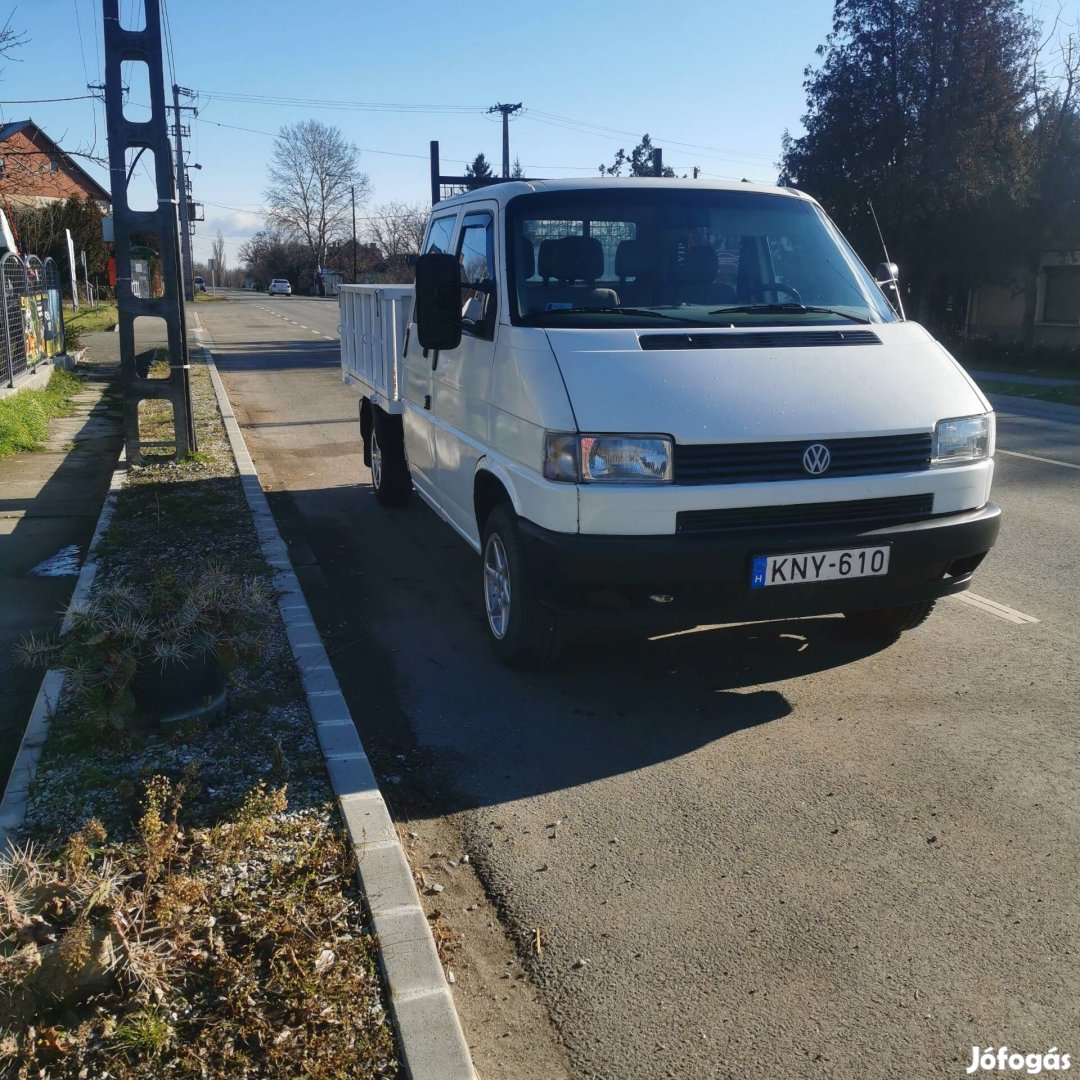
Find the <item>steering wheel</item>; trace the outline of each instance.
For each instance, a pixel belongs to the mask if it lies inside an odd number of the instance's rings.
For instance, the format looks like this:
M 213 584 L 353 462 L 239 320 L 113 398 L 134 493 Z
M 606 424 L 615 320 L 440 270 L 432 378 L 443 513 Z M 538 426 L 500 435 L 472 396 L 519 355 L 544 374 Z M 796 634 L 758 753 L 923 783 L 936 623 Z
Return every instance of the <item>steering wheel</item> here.
M 749 294 L 751 300 L 760 296 L 763 300 L 766 293 L 774 293 L 776 297 L 776 302 L 780 302 L 781 293 L 790 297 L 792 301 L 799 304 L 803 302 L 801 296 L 795 288 L 781 282 L 773 280 L 760 283 L 750 289 Z

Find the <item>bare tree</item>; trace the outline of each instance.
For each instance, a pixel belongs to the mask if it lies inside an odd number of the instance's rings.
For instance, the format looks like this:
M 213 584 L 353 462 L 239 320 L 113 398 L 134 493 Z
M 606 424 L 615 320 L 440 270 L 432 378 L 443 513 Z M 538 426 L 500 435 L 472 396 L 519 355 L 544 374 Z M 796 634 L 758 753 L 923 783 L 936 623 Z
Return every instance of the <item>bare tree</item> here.
M 282 126 L 276 139 L 269 169 L 265 198 L 269 207 L 268 226 L 305 241 L 318 267 L 325 264 L 328 243 L 351 230 L 351 188 L 355 188 L 356 203 L 362 204 L 369 195 L 369 178 L 358 169 L 359 150 L 346 140 L 338 128 L 313 120 Z
M 222 282 L 226 268 L 225 239 L 223 233 L 218 229 L 215 239 L 212 244 L 212 254 L 215 264 L 217 279 Z
M 430 209 L 422 203 L 408 204 L 401 202 L 389 202 L 377 206 L 368 218 L 365 233 L 366 244 L 361 246 L 361 263 L 365 278 L 370 281 L 400 283 L 410 282 L 413 278 L 413 272 L 405 256 L 420 253 Z
M 430 209 L 422 203 L 410 204 L 396 201 L 377 205 L 369 216 L 367 232 L 369 241 L 379 248 L 385 258 L 420 253 Z

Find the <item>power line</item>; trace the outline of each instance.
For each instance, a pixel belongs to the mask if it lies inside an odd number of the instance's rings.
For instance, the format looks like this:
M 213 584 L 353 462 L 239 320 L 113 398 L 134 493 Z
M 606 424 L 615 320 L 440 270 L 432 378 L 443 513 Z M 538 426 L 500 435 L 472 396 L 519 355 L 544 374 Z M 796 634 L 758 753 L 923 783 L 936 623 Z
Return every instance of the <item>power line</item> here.
M 175 60 L 173 48 L 173 41 L 171 27 L 168 10 L 167 0 L 161 0 L 161 7 L 164 23 L 164 34 L 167 50 L 170 73 L 170 81 L 176 83 L 175 66 Z
M 236 130 L 261 135 L 276 139 L 281 137 L 280 132 L 270 132 L 259 129 L 253 129 L 221 122 L 206 120 L 200 116 L 200 122 L 231 130 Z M 427 161 L 428 157 L 424 155 L 388 151 L 358 146 L 356 149 L 363 153 L 409 158 Z M 444 159 L 459 164 L 470 164 L 464 159 Z
M 79 0 L 73 0 L 82 63 L 84 70 L 84 76 L 87 83 L 90 82 L 86 61 L 86 55 L 81 26 L 81 20 L 79 10 Z
M 525 111 L 524 116 L 539 123 L 589 134 L 606 136 L 615 135 L 636 138 L 640 138 L 641 133 L 606 127 L 542 112 L 538 110 L 530 109 Z M 762 164 L 771 160 L 770 155 L 743 151 L 731 151 L 721 148 L 682 142 L 657 135 L 654 142 L 686 149 L 708 151 L 699 156 L 722 160 L 757 159 L 753 161 L 747 160 L 748 164 Z
M 502 112 L 502 106 L 486 109 L 482 106 L 466 105 L 424 105 L 411 103 L 356 101 L 328 99 L 317 99 L 215 90 L 208 92 L 223 100 L 239 103 L 347 111 L 375 111 L 437 114 L 478 112 L 483 113 Z M 640 137 L 640 132 L 620 129 L 534 109 L 524 109 L 520 114 L 537 122 L 592 134 L 628 137 Z M 656 136 L 654 140 L 668 146 L 698 151 L 700 156 L 728 160 L 741 160 L 749 164 L 772 164 L 772 155 L 700 144 Z
M 357 111 L 370 111 L 440 113 L 482 112 L 484 107 L 477 105 L 424 105 L 412 103 L 388 102 L 371 102 L 325 99 L 311 99 L 274 95 L 261 95 L 210 89 L 205 92 L 223 100 L 244 103 Z
M 85 94 L 75 96 L 38 99 L 20 99 L 0 100 L 0 105 L 29 104 L 66 102 L 90 99 L 101 100 L 96 94 Z

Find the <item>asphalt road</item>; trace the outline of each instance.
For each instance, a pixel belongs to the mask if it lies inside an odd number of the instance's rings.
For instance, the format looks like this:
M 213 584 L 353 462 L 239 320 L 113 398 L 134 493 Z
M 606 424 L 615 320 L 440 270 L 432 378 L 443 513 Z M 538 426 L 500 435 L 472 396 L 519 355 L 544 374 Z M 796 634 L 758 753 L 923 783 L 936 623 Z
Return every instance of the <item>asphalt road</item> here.
M 995 494 L 1005 513 L 1001 542 L 975 577 L 975 593 L 1005 611 L 950 598 L 921 629 L 882 652 L 845 640 L 833 618 L 711 629 L 655 640 L 593 636 L 581 639 L 553 672 L 523 675 L 504 670 L 490 656 L 480 616 L 479 560 L 419 499 L 398 512 L 378 508 L 364 482 L 354 392 L 340 383 L 333 302 L 238 295 L 233 303 L 198 307 L 214 341 L 215 358 L 366 743 L 392 797 L 458 830 L 567 1052 L 571 1075 L 585 1077 L 959 1077 L 976 1045 L 1080 1054 L 1077 826 L 1080 822 L 1077 612 L 1080 608 L 1080 424 L 1014 414 L 1001 416 Z M 448 916 L 469 945 L 468 912 Z M 543 957 L 530 947 L 540 929 Z

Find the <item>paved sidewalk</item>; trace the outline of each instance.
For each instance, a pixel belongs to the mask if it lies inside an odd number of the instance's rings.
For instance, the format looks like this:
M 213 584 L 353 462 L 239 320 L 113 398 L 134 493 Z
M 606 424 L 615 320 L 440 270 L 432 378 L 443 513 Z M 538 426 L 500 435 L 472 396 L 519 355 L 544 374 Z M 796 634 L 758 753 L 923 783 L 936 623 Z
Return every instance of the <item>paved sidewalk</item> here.
M 83 335 L 87 356 L 77 370 L 87 378 L 72 415 L 51 421 L 47 446 L 42 452 L 18 454 L 0 461 L 0 792 L 4 788 L 44 673 L 19 667 L 14 660 L 15 643 L 27 635 L 58 630 L 84 558 L 122 445 L 122 425 L 119 390 L 119 334 L 104 332 Z M 136 348 L 141 351 L 161 343 L 161 320 L 140 320 L 136 324 Z

